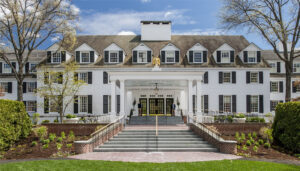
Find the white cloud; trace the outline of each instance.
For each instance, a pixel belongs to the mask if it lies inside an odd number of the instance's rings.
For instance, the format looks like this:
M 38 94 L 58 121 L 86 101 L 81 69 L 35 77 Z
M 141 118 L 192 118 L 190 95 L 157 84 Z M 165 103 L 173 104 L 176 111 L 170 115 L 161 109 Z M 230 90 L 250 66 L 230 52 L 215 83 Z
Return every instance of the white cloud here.
M 171 34 L 178 35 L 223 35 L 227 34 L 227 32 L 223 30 L 219 29 L 194 29 L 190 30 L 180 31 L 175 31 Z
M 142 3 L 147 3 L 151 2 L 151 0 L 141 0 Z
M 117 34 L 123 31 L 128 31 L 136 33 L 140 33 L 140 20 L 171 20 L 173 25 L 195 24 L 195 22 L 189 17 L 185 15 L 186 10 L 167 10 L 165 11 L 154 11 L 146 12 L 128 11 L 124 11 L 116 13 L 94 13 L 90 15 L 82 15 L 79 24 L 80 29 L 82 34 L 99 34 L 106 35 Z
M 118 35 L 136 35 L 134 32 L 130 31 L 122 31 L 117 34 Z

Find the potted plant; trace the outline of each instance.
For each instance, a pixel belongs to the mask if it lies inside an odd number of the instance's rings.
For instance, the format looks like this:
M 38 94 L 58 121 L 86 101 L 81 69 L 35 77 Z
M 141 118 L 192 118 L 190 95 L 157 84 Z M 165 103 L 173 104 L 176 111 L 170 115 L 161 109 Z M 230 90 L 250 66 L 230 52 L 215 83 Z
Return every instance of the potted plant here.
M 264 119 L 266 123 L 272 123 L 274 118 L 272 114 L 273 113 L 268 113 L 264 115 Z
M 65 118 L 63 122 L 66 123 L 78 123 L 79 119 L 76 115 L 71 114 L 67 114 L 66 116 L 66 120 Z
M 234 114 L 233 123 L 245 123 L 246 121 L 245 115 L 243 113 L 240 113 L 235 115 Z

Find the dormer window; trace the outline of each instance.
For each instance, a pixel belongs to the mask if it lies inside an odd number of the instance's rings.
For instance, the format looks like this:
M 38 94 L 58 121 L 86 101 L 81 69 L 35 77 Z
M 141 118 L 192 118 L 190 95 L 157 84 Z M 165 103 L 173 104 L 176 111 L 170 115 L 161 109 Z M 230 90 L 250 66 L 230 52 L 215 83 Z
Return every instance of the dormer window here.
M 261 59 L 261 52 L 259 51 L 243 51 L 244 60 L 244 64 L 245 63 L 253 64 L 260 63 Z
M 248 51 L 248 63 L 256 63 L 256 61 L 257 55 L 255 54 L 257 54 L 256 51 Z
M 175 51 L 166 51 L 165 53 L 166 63 L 175 63 Z
M 147 52 L 145 51 L 139 51 L 138 54 L 138 63 L 147 63 Z
M 187 54 L 188 56 L 189 63 L 206 63 L 207 61 L 207 49 L 200 44 L 199 43 L 195 44 L 191 49 L 189 49 Z
M 6 73 L 12 73 L 12 70 L 9 64 L 4 63 L 3 66 L 3 71 L 1 72 Z
M 95 59 L 95 52 L 93 51 L 76 51 L 76 62 L 79 63 L 93 63 Z
M 47 51 L 47 63 L 49 63 L 58 64 L 66 61 L 66 51 Z
M 119 57 L 118 52 L 114 51 L 110 51 L 109 55 L 109 59 L 110 63 L 118 63 L 119 62 L 118 59 L 119 58 L 118 55 Z
M 194 63 L 202 63 L 202 52 L 198 51 L 197 53 L 195 50 L 194 55 Z
M 229 63 L 230 62 L 229 55 L 229 51 L 222 51 L 221 54 L 221 63 Z
M 81 52 L 81 63 L 89 63 L 90 61 L 90 53 L 88 52 Z
M 61 53 L 55 52 L 56 53 L 52 53 L 52 59 L 51 63 L 61 63 Z

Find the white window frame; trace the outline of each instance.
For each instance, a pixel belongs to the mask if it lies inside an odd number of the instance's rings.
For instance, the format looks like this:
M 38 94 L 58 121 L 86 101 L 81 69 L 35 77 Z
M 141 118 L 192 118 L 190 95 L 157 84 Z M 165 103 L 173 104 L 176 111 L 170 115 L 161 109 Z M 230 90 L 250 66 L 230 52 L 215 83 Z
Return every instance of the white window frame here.
M 228 50 L 225 50 L 221 51 L 221 63 L 230 63 L 230 51 Z M 228 57 L 223 57 L 223 54 L 226 54 L 224 53 L 228 54 Z M 225 61 L 224 62 L 225 58 L 229 58 L 227 60 L 229 61 Z
M 137 56 L 138 54 L 137 59 L 137 63 L 145 63 L 149 62 L 147 60 L 147 51 L 137 51 Z M 142 62 L 140 58 L 140 53 L 144 54 L 143 55 L 143 58 L 145 58 L 145 60 L 146 61 Z
M 34 93 L 37 87 L 36 88 L 36 83 L 34 82 L 27 82 L 27 85 L 26 89 L 27 87 L 27 92 L 30 93 Z
M 0 82 L 0 85 L 4 92 L 4 93 L 8 93 L 8 82 Z
M 300 91 L 300 84 L 296 86 L 296 93 L 299 93 Z
M 276 73 L 277 71 L 277 63 L 275 62 L 271 62 L 268 64 L 272 67 L 271 68 L 270 72 L 272 73 Z
M 296 73 L 300 73 L 300 63 L 294 63 L 293 66 L 293 72 Z
M 81 80 L 85 82 L 86 83 L 88 83 L 88 72 L 79 72 L 78 75 L 78 80 Z
M 119 63 L 119 51 L 109 51 L 109 63 Z M 112 53 L 116 54 L 116 61 L 114 62 L 111 61 L 111 54 L 114 54 Z
M 259 73 L 257 72 L 250 72 L 250 83 L 259 83 Z M 252 78 L 253 74 L 256 74 L 257 78 L 256 76 L 256 81 L 254 82 L 253 80 L 252 82 Z
M 277 93 L 279 92 L 279 82 L 277 81 L 272 81 L 270 82 L 271 86 L 270 84 L 271 87 L 270 90 L 272 91 L 270 92 Z M 275 87 L 276 87 L 278 88 L 272 89 Z M 276 90 L 275 91 L 275 89 L 276 89 Z M 274 86 L 274 87 L 273 87 L 273 86 Z
M 196 63 L 203 63 L 203 52 L 201 51 L 194 51 L 193 54 L 193 62 Z M 196 62 L 196 57 L 195 59 L 196 55 L 196 54 L 200 54 L 201 55 L 200 58 L 200 62 Z
M 59 52 L 55 52 L 51 53 L 51 63 L 52 63 L 56 64 L 61 63 L 61 53 Z M 54 58 L 58 58 L 56 60 L 58 61 L 54 61 Z M 57 55 L 59 56 L 54 56 Z
M 29 73 L 36 73 L 36 68 L 37 64 L 35 63 L 30 63 Z M 34 70 L 33 71 L 33 69 L 34 69 Z
M 90 52 L 88 51 L 81 51 L 80 54 L 80 63 L 90 63 Z M 83 54 L 88 54 L 88 61 L 83 61 Z
M 37 110 L 37 102 L 35 101 L 26 101 L 26 111 L 29 112 L 36 112 Z M 29 110 L 30 109 L 32 110 Z
M 228 95 L 224 95 L 223 98 L 223 111 L 226 112 L 232 112 L 232 96 Z M 226 108 L 227 110 L 227 106 L 225 104 L 225 99 L 228 98 L 227 101 L 229 98 L 230 102 L 228 103 L 229 105 L 229 111 L 224 109 Z
M 253 113 L 259 113 L 259 96 L 257 95 L 252 95 L 250 99 L 250 112 Z M 253 100 L 257 100 L 257 105 L 258 106 L 254 106 L 253 102 L 255 101 Z M 254 104 L 256 105 L 256 103 Z
M 78 109 L 79 113 L 86 114 L 88 113 L 88 96 L 79 96 L 78 98 L 78 102 L 79 106 L 78 104 L 79 110 Z M 87 104 L 82 104 L 85 103 Z
M 270 103 L 271 107 L 270 105 L 271 111 L 275 111 L 275 109 L 276 107 L 280 102 L 279 100 L 271 100 Z M 276 103 L 276 106 L 275 105 L 274 110 L 272 106 L 273 106 L 272 103 Z
M 231 72 L 223 72 L 223 83 L 231 83 L 232 81 L 232 77 Z M 225 74 L 229 74 L 229 82 L 225 82 Z
M 5 63 L 3 63 L 3 66 L 2 73 L 12 73 L 12 69 L 9 64 Z
M 165 63 L 175 63 L 175 55 L 176 55 L 174 50 L 168 50 L 170 51 L 165 51 Z M 172 52 L 173 56 L 174 57 L 167 57 L 167 54 L 171 54 Z M 173 62 L 168 62 L 168 58 L 171 58 L 169 59 L 173 58 Z
M 248 59 L 248 63 L 257 63 L 257 51 L 248 51 Z M 252 58 L 254 59 L 254 61 L 250 61 L 249 59 Z M 250 56 L 250 54 L 253 55 L 255 56 Z M 252 53 L 254 54 L 251 54 Z

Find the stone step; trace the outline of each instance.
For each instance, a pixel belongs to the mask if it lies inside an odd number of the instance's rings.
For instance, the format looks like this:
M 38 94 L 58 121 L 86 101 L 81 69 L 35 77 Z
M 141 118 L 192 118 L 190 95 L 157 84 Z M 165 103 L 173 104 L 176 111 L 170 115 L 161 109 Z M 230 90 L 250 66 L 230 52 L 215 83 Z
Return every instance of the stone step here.
M 187 152 L 185 151 L 196 152 L 218 152 L 218 149 L 216 148 L 96 148 L 95 147 L 94 152 L 146 152 L 178 152 L 182 151 Z
M 101 148 L 212 148 L 212 145 L 208 144 L 104 144 L 99 147 Z
M 157 138 L 155 137 L 162 138 L 196 138 L 200 136 L 194 135 L 179 135 L 181 134 L 175 135 L 160 135 L 160 133 L 157 137 L 155 134 L 149 135 L 131 135 L 131 134 L 129 135 L 119 134 L 115 137 L 126 138 Z
M 110 140 L 117 141 L 203 141 L 203 139 L 201 138 L 161 138 L 163 137 L 155 138 L 133 138 L 119 137 L 115 137 Z
M 152 132 L 122 132 L 117 135 L 156 135 L 156 132 L 154 131 Z M 158 135 L 195 135 L 191 132 L 162 132 L 158 131 Z
M 188 144 L 186 145 L 193 144 L 207 144 L 207 141 L 197 141 L 199 140 L 195 141 L 146 141 L 148 140 L 140 141 L 116 141 L 113 140 L 109 141 L 103 144 Z

